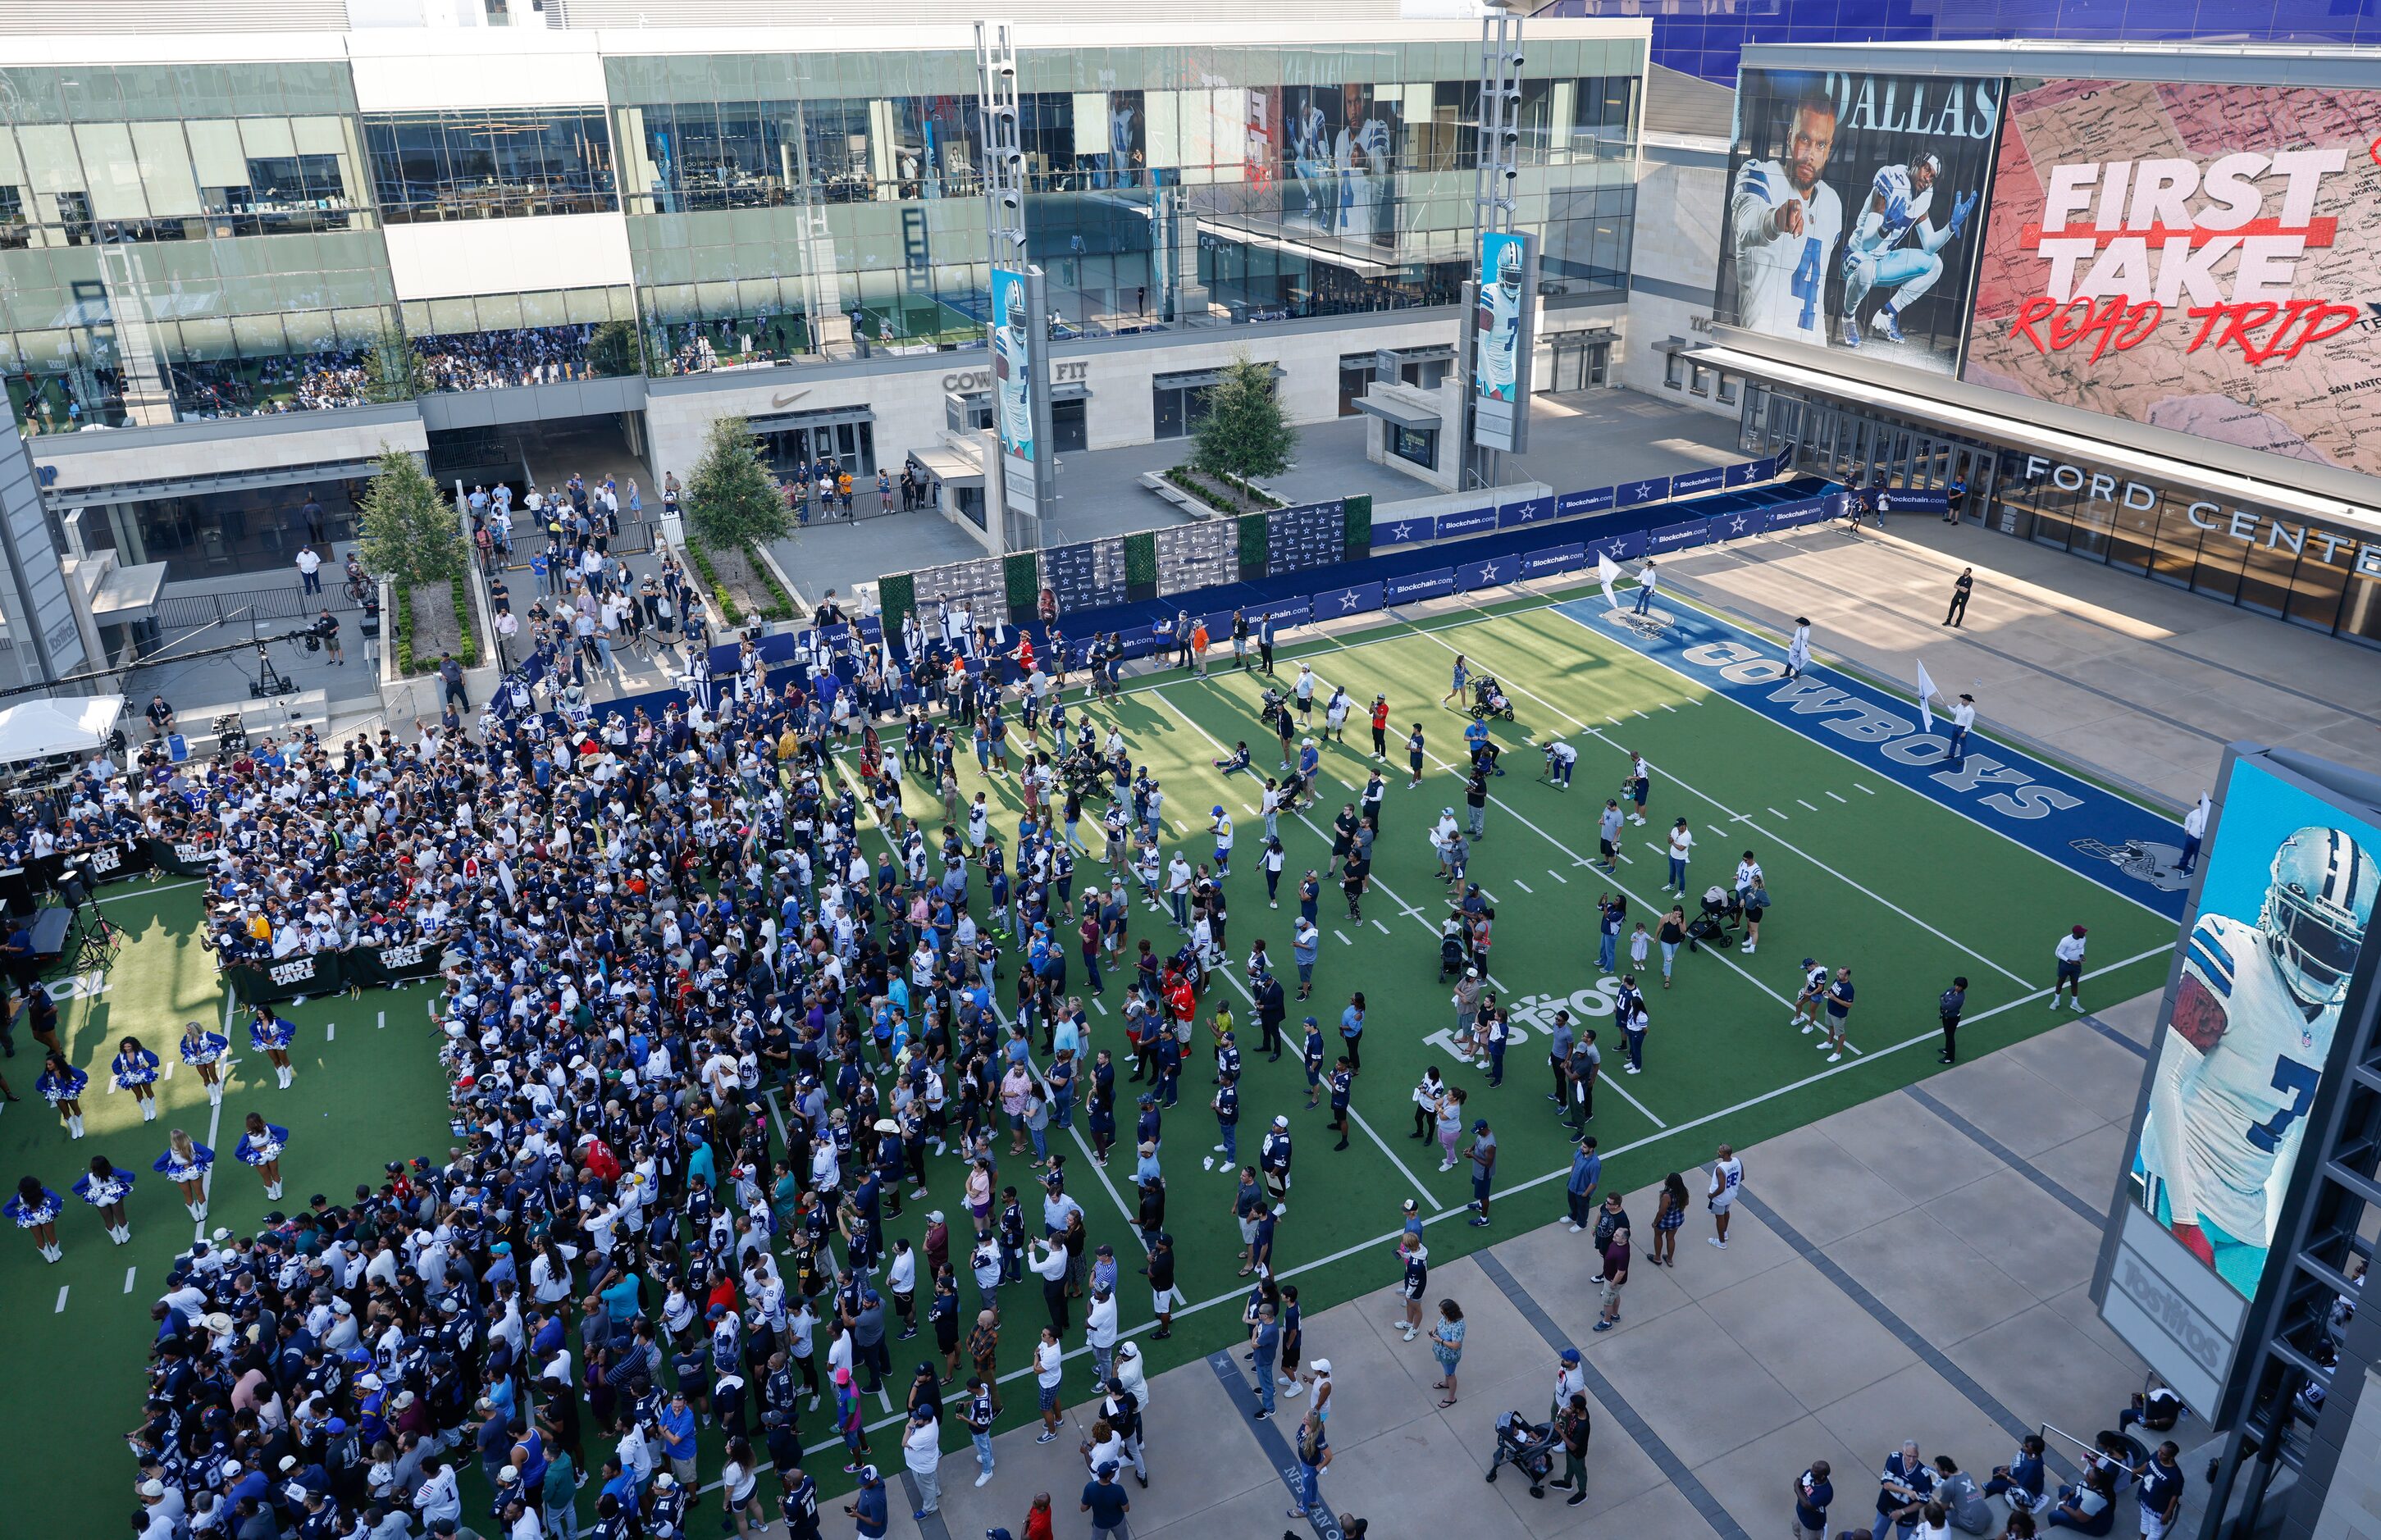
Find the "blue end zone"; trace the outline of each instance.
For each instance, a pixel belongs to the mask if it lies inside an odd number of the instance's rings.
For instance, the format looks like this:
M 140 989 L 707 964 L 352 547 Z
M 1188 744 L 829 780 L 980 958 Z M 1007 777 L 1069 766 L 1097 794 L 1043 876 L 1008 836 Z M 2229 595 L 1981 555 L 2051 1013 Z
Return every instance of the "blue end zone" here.
M 1554 611 L 1636 652 L 1886 778 L 1921 794 L 2123 897 L 2180 923 L 2186 908 L 2191 877 L 2177 872 L 2182 837 L 2179 824 L 2030 755 L 1974 734 L 1960 769 L 1948 769 L 1948 723 L 1938 719 L 1935 732 L 1923 732 L 1914 704 L 1816 664 L 1788 681 L 1783 647 L 1694 610 L 1662 602 L 1647 618 L 1611 609 L 1599 597 L 1557 604 Z

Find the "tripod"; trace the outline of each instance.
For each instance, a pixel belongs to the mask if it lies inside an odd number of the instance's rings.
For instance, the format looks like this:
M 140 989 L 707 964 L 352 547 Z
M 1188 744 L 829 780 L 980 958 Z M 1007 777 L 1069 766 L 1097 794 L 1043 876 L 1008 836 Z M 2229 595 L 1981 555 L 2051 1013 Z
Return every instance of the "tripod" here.
M 74 947 L 73 971 L 79 973 L 104 970 L 112 964 L 126 932 L 105 916 L 95 888 L 86 885 L 88 913 L 77 912 L 80 923 Z

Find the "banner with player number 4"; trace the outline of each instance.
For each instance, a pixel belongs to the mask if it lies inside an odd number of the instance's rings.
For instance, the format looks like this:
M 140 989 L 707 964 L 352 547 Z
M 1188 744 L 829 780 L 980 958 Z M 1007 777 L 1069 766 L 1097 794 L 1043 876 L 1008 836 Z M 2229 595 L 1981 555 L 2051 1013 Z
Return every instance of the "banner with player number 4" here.
M 1727 219 L 1714 299 L 1715 320 L 1820 348 L 1847 349 L 1942 375 L 1956 371 L 2005 88 L 1997 78 L 1745 69 L 1740 79 Z

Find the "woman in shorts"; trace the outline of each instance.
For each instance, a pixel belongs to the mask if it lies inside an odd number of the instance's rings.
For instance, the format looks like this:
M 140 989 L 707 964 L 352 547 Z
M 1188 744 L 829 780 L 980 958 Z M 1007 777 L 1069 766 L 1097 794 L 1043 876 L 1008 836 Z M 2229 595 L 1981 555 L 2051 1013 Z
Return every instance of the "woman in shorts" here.
M 1647 1253 L 1648 1260 L 1658 1265 L 1674 1266 L 1677 1234 L 1686 1219 L 1689 1197 L 1688 1190 L 1679 1173 L 1673 1171 L 1667 1175 L 1657 1196 L 1657 1205 L 1654 1222 L 1653 1242 Z

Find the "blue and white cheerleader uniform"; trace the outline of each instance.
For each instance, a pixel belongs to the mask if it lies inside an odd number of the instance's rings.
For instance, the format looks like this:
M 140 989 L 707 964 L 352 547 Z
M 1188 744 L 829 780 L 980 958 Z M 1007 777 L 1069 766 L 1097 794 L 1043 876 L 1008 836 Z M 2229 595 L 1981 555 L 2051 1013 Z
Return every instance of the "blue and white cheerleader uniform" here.
M 82 1118 L 79 1114 L 65 1114 L 61 1104 L 78 1101 L 89 1082 L 89 1074 L 70 1065 L 62 1076 L 46 1070 L 36 1081 L 36 1091 L 55 1108 L 60 1108 L 71 1139 L 80 1139 L 84 1132 Z
M 55 1222 L 62 1210 L 63 1201 L 55 1192 L 43 1187 L 40 1204 L 28 1206 L 20 1195 L 11 1195 L 0 1208 L 19 1229 L 31 1230 Z M 54 1244 L 40 1244 L 37 1248 L 46 1262 L 56 1263 L 62 1256 L 62 1249 Z
M 95 1209 L 104 1211 L 108 1207 L 123 1201 L 132 1190 L 135 1183 L 135 1173 L 116 1168 L 109 1178 L 99 1179 L 87 1172 L 74 1182 L 72 1191 Z M 128 1242 L 130 1239 L 128 1223 L 110 1227 L 108 1231 L 111 1241 L 119 1245 Z
M 228 1038 L 220 1033 L 209 1032 L 202 1033 L 195 1046 L 187 1035 L 180 1040 L 179 1052 L 182 1059 L 195 1068 L 218 1066 L 226 1063 L 231 1057 Z M 223 1087 L 219 1079 L 208 1087 L 210 1106 L 221 1105 Z
M 216 1155 L 213 1149 L 192 1141 L 192 1158 L 186 1164 L 170 1147 L 153 1163 L 153 1169 L 177 1183 L 203 1180 L 210 1173 Z M 203 1220 L 207 1212 L 208 1199 L 203 1191 L 199 1198 L 186 1203 L 186 1208 L 194 1219 Z
M 129 1052 L 118 1052 L 111 1065 L 114 1083 L 118 1090 L 129 1090 L 154 1085 L 159 1077 L 160 1059 L 156 1053 L 144 1049 Z M 158 1115 L 155 1098 L 150 1095 L 140 1097 L 143 1122 L 154 1120 Z
M 287 1052 L 294 1039 L 295 1027 L 290 1021 L 276 1017 L 268 1021 L 250 1018 L 250 1030 L 252 1045 L 260 1051 Z M 288 1089 L 294 1077 L 294 1071 L 290 1067 L 275 1066 L 279 1088 Z
M 260 1169 L 278 1159 L 286 1148 L 289 1133 L 286 1128 L 268 1124 L 263 1136 L 243 1132 L 235 1147 L 234 1155 L 241 1162 Z M 265 1193 L 267 1200 L 278 1199 L 282 1191 L 279 1181 L 268 1182 Z

